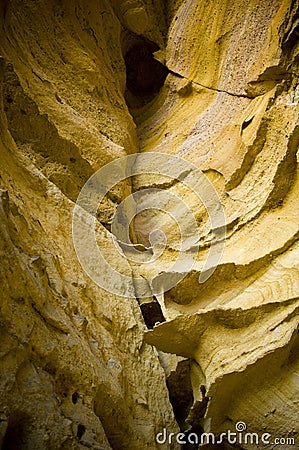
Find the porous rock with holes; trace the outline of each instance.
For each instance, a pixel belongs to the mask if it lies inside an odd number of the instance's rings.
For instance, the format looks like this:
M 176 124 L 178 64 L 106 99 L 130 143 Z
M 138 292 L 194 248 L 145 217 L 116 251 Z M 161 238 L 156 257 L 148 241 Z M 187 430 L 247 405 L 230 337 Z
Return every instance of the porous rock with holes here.
M 205 0 L 111 0 L 3 0 L 0 6 L 0 72 L 1 76 L 0 133 L 1 324 L 0 441 L 3 449 L 85 449 L 106 450 L 181 449 L 175 438 L 160 445 L 155 436 L 165 428 L 170 433 L 210 432 L 218 435 L 243 420 L 250 432 L 294 439 L 297 444 L 280 447 L 288 450 L 299 445 L 299 424 L 298 296 L 299 292 L 298 201 L 298 51 L 298 0 L 209 1 Z M 114 211 L 129 193 L 154 186 L 182 199 L 193 212 L 198 228 L 198 252 L 193 268 L 170 291 L 147 298 L 126 298 L 107 292 L 90 279 L 79 263 L 72 241 L 72 213 L 78 194 L 92 173 L 115 159 L 139 152 L 169 153 L 199 167 L 214 187 L 223 205 L 226 221 L 226 239 L 222 258 L 211 276 L 203 284 L 198 281 L 214 235 L 208 213 L 195 194 L 182 183 L 146 173 L 118 184 L 101 204 L 98 211 L 97 242 L 108 259 L 126 275 L 151 279 L 156 286 L 163 285 L 180 251 L 179 225 L 163 211 L 142 211 L 131 224 L 134 243 L 148 248 L 150 230 L 161 229 L 167 237 L 166 249 L 153 264 L 131 264 L 117 251 L 110 227 Z M 250 443 L 211 445 L 203 448 L 276 449 L 272 439 L 270 444 L 256 446 Z M 181 279 L 179 267 L 169 275 Z M 193 175 L 187 171 L 183 176 L 186 181 Z

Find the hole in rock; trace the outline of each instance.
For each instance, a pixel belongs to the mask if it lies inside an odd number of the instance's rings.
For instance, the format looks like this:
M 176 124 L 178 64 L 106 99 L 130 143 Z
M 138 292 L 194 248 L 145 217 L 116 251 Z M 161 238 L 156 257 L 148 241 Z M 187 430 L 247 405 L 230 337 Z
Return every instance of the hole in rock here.
M 76 404 L 80 396 L 77 392 L 74 392 L 72 395 L 72 403 L 75 404 Z
M 13 413 L 9 420 L 5 435 L 2 444 L 2 450 L 18 450 L 22 448 L 27 448 L 26 441 L 28 424 L 28 418 L 22 414 L 17 413 Z
M 152 301 L 154 302 L 144 303 L 140 305 L 140 306 L 145 323 L 148 329 L 152 329 L 157 323 L 161 323 L 165 321 L 165 319 L 162 312 L 160 304 L 156 301 Z
M 287 36 L 284 43 L 283 44 L 283 52 L 286 53 L 290 53 L 295 46 L 298 42 L 299 36 L 299 24 L 297 24 Z
M 126 83 L 128 91 L 134 96 L 145 103 L 151 100 L 160 90 L 164 83 L 168 73 L 169 73 L 168 69 L 160 62 L 155 59 L 152 52 L 159 50 L 159 46 L 151 41 L 140 41 L 133 44 L 125 54 L 126 74 Z
M 77 436 L 80 440 L 81 439 L 86 430 L 85 426 L 81 424 L 79 424 L 77 428 Z
M 250 118 L 249 120 L 245 120 L 242 124 L 241 129 L 242 131 L 246 129 L 252 122 L 254 118 L 254 117 Z
M 174 414 L 180 427 L 184 428 L 185 421 L 188 415 L 190 410 L 193 403 L 193 392 L 191 383 L 190 370 L 190 360 L 185 360 L 178 363 L 176 371 L 172 372 L 171 373 L 167 380 L 167 385 L 169 392 L 169 397 L 173 408 Z

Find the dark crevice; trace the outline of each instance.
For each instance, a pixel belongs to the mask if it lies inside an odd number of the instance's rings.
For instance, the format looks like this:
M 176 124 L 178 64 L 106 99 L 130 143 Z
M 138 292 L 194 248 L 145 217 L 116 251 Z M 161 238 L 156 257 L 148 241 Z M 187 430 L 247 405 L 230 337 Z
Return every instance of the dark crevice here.
M 79 424 L 77 428 L 77 436 L 80 440 L 84 434 L 86 430 L 85 426 L 81 424 Z
M 72 395 L 72 403 L 75 404 L 76 404 L 80 396 L 77 392 L 74 392 Z
M 154 58 L 153 53 L 159 50 L 159 46 L 155 43 L 145 39 L 140 40 L 134 43 L 127 51 L 124 57 L 126 66 L 126 83 L 127 89 L 125 97 L 129 108 L 134 107 L 140 107 L 151 101 L 158 94 L 164 83 L 169 71 L 163 64 Z
M 231 96 L 241 98 L 245 98 L 252 99 L 259 96 L 264 95 L 264 93 L 273 88 L 277 83 L 281 82 L 285 79 L 287 79 L 291 76 L 291 72 L 284 71 L 279 68 L 275 71 L 275 75 L 272 76 L 271 71 L 267 72 L 268 77 L 265 75 L 262 79 L 255 82 L 249 83 L 250 86 L 260 85 L 260 83 L 264 83 L 266 89 L 260 92 L 256 92 L 256 90 L 252 89 L 248 89 L 248 93 L 246 94 L 235 93 L 224 89 L 219 89 L 211 87 L 195 81 L 184 76 L 168 68 L 169 73 L 177 77 L 182 78 L 193 84 L 202 88 L 220 93 L 225 93 Z M 270 84 L 267 89 L 266 83 Z
M 19 450 L 22 448 L 28 448 L 27 445 L 28 445 L 27 438 L 29 426 L 29 418 L 22 413 L 14 412 L 9 419 L 8 424 L 4 438 L 1 446 L 2 450 Z
M 175 417 L 181 429 L 182 430 L 186 430 L 187 427 L 186 420 L 193 403 L 193 392 L 191 383 L 190 370 L 190 360 L 185 360 L 178 363 L 176 370 L 171 373 L 167 380 L 167 386 L 169 391 L 169 395 L 170 401 L 172 405 Z
M 155 301 L 154 298 L 152 302 L 141 303 L 140 306 L 143 317 L 146 325 L 148 329 L 153 329 L 153 327 L 159 323 L 165 322 L 165 319 L 162 312 L 161 307 L 158 301 Z
M 18 147 L 35 166 L 72 201 L 75 201 L 83 185 L 92 173 L 92 168 L 89 162 L 83 158 L 77 146 L 60 135 L 58 130 L 46 114 L 40 114 L 36 103 L 24 90 L 12 64 L 9 63 L 4 66 L 3 87 L 3 106 L 7 121 L 8 129 Z
M 254 116 L 252 117 L 248 120 L 245 120 L 242 124 L 241 128 L 242 132 L 251 124 L 254 118 Z

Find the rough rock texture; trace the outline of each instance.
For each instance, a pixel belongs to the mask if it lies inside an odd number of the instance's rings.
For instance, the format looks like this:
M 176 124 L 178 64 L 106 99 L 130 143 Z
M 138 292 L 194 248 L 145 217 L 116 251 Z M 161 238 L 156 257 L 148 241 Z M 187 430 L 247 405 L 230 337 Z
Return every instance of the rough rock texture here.
M 271 443 L 259 447 L 241 441 L 236 447 L 223 443 L 214 448 L 297 448 L 299 444 L 299 380 L 298 335 L 299 282 L 298 209 L 299 182 L 297 177 L 299 74 L 299 8 L 297 0 L 208 1 L 106 0 L 4 0 L 0 7 L 0 72 L 1 76 L 0 137 L 1 320 L 0 441 L 3 449 L 179 449 L 177 442 L 158 444 L 155 436 L 165 428 L 172 434 L 184 430 L 219 434 L 243 420 L 249 432 L 272 434 Z M 113 160 L 137 152 L 176 155 L 201 168 L 218 193 L 226 216 L 226 239 L 222 259 L 205 283 L 197 282 L 212 244 L 220 238 L 217 230 L 213 229 L 204 205 L 183 183 L 150 173 L 150 167 L 140 168 L 144 173 L 115 187 L 98 210 L 97 243 L 117 271 L 151 280 L 151 287 L 167 285 L 167 280 L 185 278 L 167 292 L 147 298 L 126 298 L 104 291 L 82 270 L 72 242 L 72 214 L 77 196 L 91 174 Z M 110 228 L 112 215 L 127 194 L 149 187 L 159 188 L 182 199 L 194 214 L 199 233 L 195 237 L 183 210 L 176 216 L 199 247 L 192 270 L 185 272 L 184 264 L 171 269 L 181 250 L 179 225 L 164 211 L 142 211 L 130 226 L 135 245 L 150 246 L 149 232 L 160 228 L 168 238 L 165 250 L 152 264 L 131 264 L 117 251 Z M 296 446 L 273 444 L 274 437 L 293 438 Z M 190 182 L 194 174 L 183 169 L 178 178 Z M 159 166 L 154 155 L 150 166 Z
M 1 441 L 4 449 L 121 449 L 161 448 L 155 441 L 155 436 L 164 426 L 178 431 L 168 396 L 164 372 L 160 364 L 156 350 L 142 341 L 145 327 L 137 301 L 118 297 L 101 290 L 83 271 L 76 256 L 72 241 L 72 210 L 79 191 L 90 174 L 102 165 L 122 155 L 136 151 L 135 125 L 128 111 L 123 95 L 125 88 L 125 68 L 120 43 L 121 25 L 108 2 L 24 2 L 20 0 L 1 4 L 1 308 Z M 119 258 L 108 232 L 102 225 L 98 235 L 102 246 L 113 254 L 115 263 Z M 115 207 L 110 199 L 102 213 L 105 219 Z M 164 448 L 179 448 L 175 444 Z

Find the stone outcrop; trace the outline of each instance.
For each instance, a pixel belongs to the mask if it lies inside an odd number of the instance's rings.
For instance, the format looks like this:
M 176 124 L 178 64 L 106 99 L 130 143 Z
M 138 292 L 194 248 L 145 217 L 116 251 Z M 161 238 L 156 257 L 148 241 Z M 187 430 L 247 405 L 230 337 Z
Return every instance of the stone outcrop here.
M 170 433 L 222 433 L 243 421 L 249 432 L 271 434 L 271 443 L 256 446 L 248 442 L 209 444 L 202 448 L 279 448 L 273 438 L 291 439 L 280 448 L 294 448 L 299 445 L 298 274 L 299 187 L 297 178 L 299 75 L 298 0 L 242 1 L 74 0 L 5 0 L 0 5 L 1 141 L 0 183 L 1 313 L 0 442 L 3 449 L 180 449 L 175 438 L 160 445 L 155 438 L 164 428 Z M 130 155 L 150 155 L 150 159 L 136 159 L 132 176 L 114 186 L 101 203 L 94 219 L 97 245 L 115 271 L 127 276 L 126 296 L 118 293 L 117 280 L 98 267 L 111 285 L 110 293 L 87 274 L 77 258 L 72 235 L 73 210 L 79 193 L 90 176 L 109 163 Z M 131 242 L 117 247 L 113 218 L 126 196 L 133 194 L 133 218 L 128 225 Z M 225 223 L 214 221 L 212 209 L 225 218 Z M 172 162 L 164 165 L 161 153 Z M 142 280 L 144 292 L 135 280 Z M 133 253 L 139 260 L 128 258 Z M 195 194 L 202 190 L 202 199 Z

